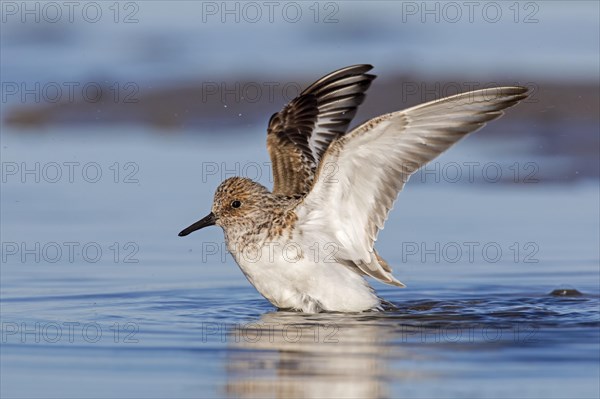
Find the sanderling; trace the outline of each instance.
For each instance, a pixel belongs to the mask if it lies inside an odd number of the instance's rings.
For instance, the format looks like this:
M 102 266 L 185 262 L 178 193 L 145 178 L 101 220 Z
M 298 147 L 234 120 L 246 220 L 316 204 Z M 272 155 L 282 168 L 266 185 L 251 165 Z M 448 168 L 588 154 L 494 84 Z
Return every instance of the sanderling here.
M 217 188 L 210 214 L 179 233 L 185 236 L 196 230 L 213 225 L 222 226 L 228 249 L 251 284 L 277 308 L 313 313 L 323 311 L 353 312 L 380 309 L 384 303 L 365 280 L 366 275 L 387 284 L 404 287 L 392 274 L 392 269 L 374 249 L 376 239 L 398 194 L 412 174 L 462 138 L 502 115 L 503 110 L 526 98 L 528 89 L 521 87 L 500 87 L 467 92 L 374 118 L 345 133 L 375 76 L 367 73 L 373 66 L 355 65 L 335 71 L 316 81 L 271 118 L 268 125 L 267 146 L 272 162 L 274 186 L 272 191 L 250 179 L 238 177 L 228 178 Z

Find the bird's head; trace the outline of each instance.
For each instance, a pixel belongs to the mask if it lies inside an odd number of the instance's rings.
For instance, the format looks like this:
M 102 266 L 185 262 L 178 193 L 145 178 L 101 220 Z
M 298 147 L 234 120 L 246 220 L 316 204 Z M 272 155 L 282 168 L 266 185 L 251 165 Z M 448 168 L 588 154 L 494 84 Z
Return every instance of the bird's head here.
M 209 214 L 180 232 L 178 236 L 186 236 L 191 233 L 202 228 L 214 225 L 220 226 L 224 229 L 234 226 L 242 226 L 251 223 L 255 220 L 257 215 L 264 211 L 267 200 L 270 194 L 269 190 L 260 184 L 246 178 L 238 177 L 233 177 L 225 180 L 220 184 L 216 190 L 211 210 Z

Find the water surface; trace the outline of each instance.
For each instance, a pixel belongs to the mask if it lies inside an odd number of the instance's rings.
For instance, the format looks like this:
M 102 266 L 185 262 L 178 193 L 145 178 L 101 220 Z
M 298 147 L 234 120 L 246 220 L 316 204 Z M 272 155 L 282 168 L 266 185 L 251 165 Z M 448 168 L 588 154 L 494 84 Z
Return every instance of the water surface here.
M 89 133 L 75 130 L 28 135 L 4 130 L 1 139 L 4 180 L 1 194 L 3 258 L 1 263 L 2 369 L 0 385 L 2 397 L 324 397 L 598 397 L 599 358 L 598 181 L 571 185 L 508 183 L 411 181 L 397 203 L 376 246 L 408 288 L 402 290 L 375 284 L 379 294 L 398 308 L 378 313 L 306 315 L 277 311 L 251 288 L 229 255 L 221 252 L 223 237 L 218 229 L 202 231 L 182 240 L 176 233 L 209 210 L 212 193 L 224 173 L 233 173 L 252 162 L 268 162 L 262 136 L 253 133 L 235 143 L 219 140 L 206 142 L 187 135 L 169 136 L 135 132 L 124 138 L 106 131 Z M 475 159 L 484 163 L 504 156 L 478 150 L 478 141 L 469 139 L 442 157 L 441 162 Z M 40 176 L 7 173 L 6 166 L 34 168 L 39 161 Z M 78 162 L 77 169 L 94 162 L 85 176 L 76 171 L 70 182 L 64 162 Z M 63 176 L 52 184 L 52 162 L 62 165 Z M 92 168 L 101 170 L 102 178 L 93 183 Z M 552 159 L 539 161 L 541 170 L 552 165 Z M 269 174 L 263 170 L 259 180 L 269 185 Z M 216 162 L 218 173 L 205 169 Z M 508 156 L 507 166 L 517 158 Z

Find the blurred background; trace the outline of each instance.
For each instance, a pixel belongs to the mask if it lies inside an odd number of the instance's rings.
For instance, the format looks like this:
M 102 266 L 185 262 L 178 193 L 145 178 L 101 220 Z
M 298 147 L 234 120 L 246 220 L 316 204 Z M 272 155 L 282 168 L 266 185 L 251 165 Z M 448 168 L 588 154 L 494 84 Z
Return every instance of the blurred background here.
M 490 139 L 498 132 L 504 141 L 517 140 L 511 147 L 532 156 L 549 155 L 553 161 L 538 172 L 547 180 L 569 181 L 598 176 L 598 8 L 594 2 L 514 2 L 509 5 L 492 2 L 461 3 L 451 2 L 326 2 L 322 3 L 198 2 L 154 2 L 77 3 L 67 6 L 52 2 L 2 3 L 2 120 L 4 132 L 34 133 L 75 130 L 77 136 L 118 132 L 120 137 L 141 130 L 146 134 L 193 135 L 212 141 L 235 135 L 262 141 L 268 117 L 318 77 L 343 66 L 370 62 L 379 76 L 355 122 L 422 102 L 474 89 L 502 84 L 520 84 L 531 88 L 532 94 L 526 105 L 513 110 L 511 119 L 498 122 L 485 136 Z M 527 119 L 527 129 L 505 127 Z
M 1 111 L 0 120 L 2 262 L 0 276 L 2 330 L 1 397 L 213 397 L 218 396 L 337 397 L 598 397 L 599 215 L 600 5 L 592 1 L 437 2 L 387 1 L 264 2 L 160 1 L 1 1 L 0 50 Z M 500 85 L 524 85 L 532 90 L 529 98 L 413 176 L 378 240 L 379 251 L 409 288 L 400 291 L 376 284 L 379 293 L 402 310 L 387 316 L 302 316 L 277 312 L 252 289 L 224 249 L 222 232 L 215 228 L 181 239 L 176 233 L 208 212 L 215 187 L 228 176 L 243 175 L 272 186 L 265 141 L 268 118 L 316 79 L 336 69 L 358 63 L 373 64 L 376 78 L 352 126 L 378 115 L 461 92 Z M 340 327 L 337 344 L 323 345 L 323 339 L 239 339 L 246 323 Z M 441 336 L 439 326 L 485 334 Z M 505 334 L 497 339 L 487 337 L 490 327 Z

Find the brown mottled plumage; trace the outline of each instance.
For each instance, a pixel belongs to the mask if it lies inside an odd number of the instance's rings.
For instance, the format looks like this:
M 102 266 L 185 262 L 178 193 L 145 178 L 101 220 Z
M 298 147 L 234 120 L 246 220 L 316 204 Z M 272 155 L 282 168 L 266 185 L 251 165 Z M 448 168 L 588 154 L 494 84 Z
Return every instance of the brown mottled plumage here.
M 226 240 L 236 243 L 242 242 L 258 242 L 262 240 L 271 240 L 282 236 L 287 229 L 295 224 L 297 217 L 293 210 L 298 203 L 299 199 L 270 192 L 266 187 L 247 178 L 239 177 L 225 179 L 216 190 L 212 208 L 212 212 L 216 217 L 216 224 L 224 229 Z M 235 201 L 239 201 L 244 205 L 236 209 L 230 205 Z

